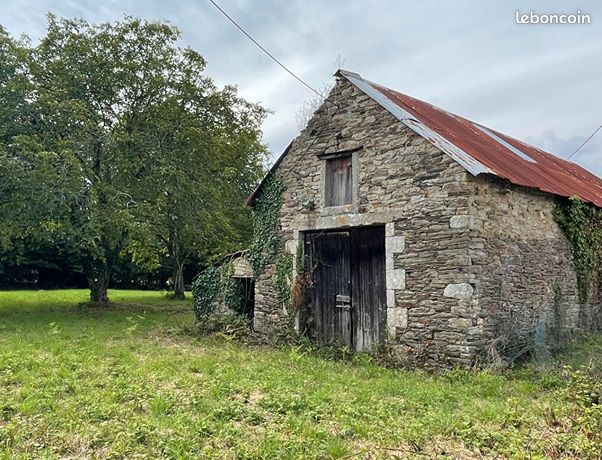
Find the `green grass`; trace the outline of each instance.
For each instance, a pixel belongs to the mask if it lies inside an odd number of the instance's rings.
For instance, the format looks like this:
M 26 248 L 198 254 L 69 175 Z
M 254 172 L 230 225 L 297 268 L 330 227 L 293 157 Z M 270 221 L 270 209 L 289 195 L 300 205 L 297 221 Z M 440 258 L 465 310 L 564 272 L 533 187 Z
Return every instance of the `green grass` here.
M 567 393 L 567 382 L 558 370 L 539 374 L 525 369 L 504 374 L 455 370 L 441 375 L 379 367 L 363 357 L 354 362 L 327 361 L 293 346 L 280 349 L 256 346 L 248 347 L 223 337 L 194 338 L 179 331 L 193 322 L 190 300 L 173 301 L 156 292 L 111 290 L 110 296 L 116 305 L 106 308 L 79 305 L 88 299 L 86 290 L 0 292 L 0 458 L 124 458 L 494 458 L 571 458 L 598 455 L 590 435 L 575 422 L 577 410 Z M 575 353 L 575 362 L 587 364 L 589 354 L 602 352 L 602 338 L 586 341 Z

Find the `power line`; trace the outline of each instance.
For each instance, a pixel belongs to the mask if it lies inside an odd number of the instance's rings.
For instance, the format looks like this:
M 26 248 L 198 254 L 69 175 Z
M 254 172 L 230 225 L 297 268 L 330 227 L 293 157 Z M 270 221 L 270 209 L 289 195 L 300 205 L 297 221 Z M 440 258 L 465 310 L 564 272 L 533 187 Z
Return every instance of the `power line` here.
M 237 28 L 263 52 L 289 74 L 304 86 L 318 96 L 319 99 L 324 103 L 328 103 L 335 107 L 338 112 L 339 106 L 335 103 L 328 100 L 325 95 L 317 91 L 282 63 L 266 49 L 256 40 L 241 26 L 225 11 L 213 0 L 209 0 L 212 5 L 219 11 Z M 313 138 L 302 154 L 298 156 L 298 157 L 291 167 L 283 177 L 286 178 L 294 170 L 296 166 L 306 155 L 318 139 L 317 133 L 313 133 Z M 253 194 L 257 193 L 258 189 L 253 193 Z
M 575 151 L 567 158 L 567 160 L 571 159 L 576 153 L 580 151 L 582 147 L 586 145 L 596 134 L 601 128 L 602 130 L 602 124 L 601 124 Z
M 241 26 L 225 11 L 213 0 L 209 0 L 212 5 L 217 9 L 237 28 L 249 39 L 262 51 L 275 62 L 283 69 L 292 76 L 299 82 L 318 96 L 318 97 L 323 98 L 323 95 L 316 90 L 304 81 L 275 57 L 256 40 Z

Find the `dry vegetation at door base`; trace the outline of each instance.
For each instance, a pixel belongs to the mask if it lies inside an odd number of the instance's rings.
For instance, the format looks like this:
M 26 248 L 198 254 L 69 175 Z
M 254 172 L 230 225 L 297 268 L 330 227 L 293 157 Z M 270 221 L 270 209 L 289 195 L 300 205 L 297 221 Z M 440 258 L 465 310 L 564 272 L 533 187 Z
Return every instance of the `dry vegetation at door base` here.
M 115 305 L 104 309 L 84 306 L 86 291 L 0 292 L 0 458 L 39 459 L 70 458 L 176 458 L 601 458 L 601 381 L 602 337 L 584 340 L 547 371 L 537 372 L 528 367 L 503 374 L 459 370 L 437 375 L 419 371 L 395 370 L 377 366 L 364 356 L 348 362 L 326 360 L 291 346 L 280 349 L 242 345 L 224 335 L 196 338 L 182 332 L 194 319 L 189 301 L 170 301 L 161 293 L 134 291 L 111 291 Z

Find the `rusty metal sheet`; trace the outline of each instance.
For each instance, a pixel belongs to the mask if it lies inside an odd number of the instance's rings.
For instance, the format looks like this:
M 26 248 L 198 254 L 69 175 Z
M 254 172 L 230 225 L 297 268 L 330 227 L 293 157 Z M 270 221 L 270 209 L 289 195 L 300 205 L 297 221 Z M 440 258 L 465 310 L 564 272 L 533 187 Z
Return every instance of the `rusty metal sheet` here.
M 418 134 L 431 142 L 447 154 L 474 175 L 482 173 L 494 173 L 461 149 L 431 129 L 402 106 L 377 89 L 376 85 L 364 80 L 357 74 L 345 71 L 339 71 L 343 76 L 386 109 L 400 121 Z
M 559 158 L 552 154 L 486 127 L 422 101 L 366 80 L 358 74 L 341 70 L 336 74 L 343 76 L 385 108 L 404 124 L 427 139 L 460 164 L 473 175 L 488 173 L 504 178 L 515 184 L 566 197 L 575 195 L 602 208 L 602 179 L 576 164 Z

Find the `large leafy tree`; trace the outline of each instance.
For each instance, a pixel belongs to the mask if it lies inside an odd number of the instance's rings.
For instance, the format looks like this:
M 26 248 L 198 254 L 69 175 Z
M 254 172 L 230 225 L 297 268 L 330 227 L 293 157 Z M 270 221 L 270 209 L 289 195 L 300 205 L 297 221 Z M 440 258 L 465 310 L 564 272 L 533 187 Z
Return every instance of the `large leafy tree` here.
M 172 95 L 149 109 L 142 118 L 135 151 L 153 161 L 144 161 L 144 157 L 131 163 L 132 175 L 136 177 L 135 214 L 138 224 L 132 233 L 131 252 L 139 261 L 154 264 L 161 263 L 157 256 L 164 255 L 171 262 L 174 296 L 184 298 L 183 267 L 190 256 L 206 258 L 240 247 L 245 238 L 245 230 L 251 228 L 247 211 L 243 204 L 245 195 L 262 174 L 265 149 L 260 143 L 259 128 L 264 112 L 261 108 L 250 104 L 237 97 L 234 88 L 228 87 L 218 92 L 209 80 L 195 85 L 186 84 L 177 87 Z
M 47 150 L 36 133 L 40 119 L 35 102 L 35 87 L 31 78 L 30 66 L 31 50 L 27 41 L 14 39 L 0 26 L 0 250 L 5 254 L 11 254 L 18 259 L 25 249 L 25 245 L 31 245 L 33 241 L 43 238 L 56 239 L 57 221 L 69 211 L 69 204 L 74 197 L 66 196 L 74 187 L 68 158 L 62 157 L 56 152 Z
M 9 152 L 13 139 L 27 131 L 25 127 L 28 109 L 27 96 L 29 88 L 26 63 L 27 45 L 14 40 L 0 25 L 0 167 L 0 208 L 4 222 L 0 230 L 0 249 L 8 250 L 12 249 L 12 231 L 15 227 L 14 217 L 19 215 L 11 210 L 12 198 L 20 192 L 18 171 L 13 162 Z
M 205 62 L 193 49 L 178 47 L 179 31 L 170 25 L 128 18 L 116 23 L 93 25 L 81 20 L 66 20 L 49 16 L 47 33 L 34 49 L 13 41 L 3 32 L 0 51 L 15 56 L 13 65 L 0 69 L 20 92 L 12 105 L 16 114 L 23 114 L 24 123 L 5 124 L 19 129 L 4 135 L 0 171 L 6 185 L 2 192 L 8 203 L 1 208 L 4 233 L 18 239 L 18 232 L 54 242 L 86 272 L 93 302 L 108 302 L 107 289 L 117 260 L 127 252 L 139 263 L 158 263 L 167 256 L 173 264 L 178 294 L 182 295 L 181 267 L 189 254 L 210 253 L 209 244 L 218 249 L 236 244 L 231 208 L 242 209 L 242 203 L 225 203 L 256 179 L 264 150 L 258 129 L 264 110 L 237 97 L 233 87 L 219 91 L 203 73 Z M 8 94 L 3 83 L 2 97 Z M 7 118 L 20 119 L 13 114 Z

